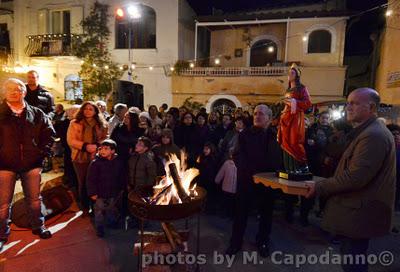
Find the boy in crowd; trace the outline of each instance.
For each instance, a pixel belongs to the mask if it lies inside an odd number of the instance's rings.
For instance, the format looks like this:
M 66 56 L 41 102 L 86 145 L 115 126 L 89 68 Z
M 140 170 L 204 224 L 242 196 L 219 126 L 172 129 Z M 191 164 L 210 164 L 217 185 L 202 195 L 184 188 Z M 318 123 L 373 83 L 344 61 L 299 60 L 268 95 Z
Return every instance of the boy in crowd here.
M 95 201 L 94 211 L 95 217 L 95 224 L 97 236 L 104 238 L 105 226 L 106 219 L 111 226 L 115 226 L 118 221 L 118 209 L 116 205 L 122 194 L 123 187 L 125 187 L 123 173 L 123 163 L 115 152 L 117 145 L 112 139 L 106 139 L 100 144 L 99 151 L 95 159 L 91 163 L 88 170 L 87 185 L 88 194 L 93 201 Z
M 128 183 L 129 181 L 128 188 L 129 191 L 135 190 L 138 186 L 147 185 L 154 185 L 155 180 L 156 176 L 156 164 L 154 160 L 154 154 L 150 151 L 152 146 L 150 138 L 144 137 L 139 137 L 138 141 L 135 147 L 135 152 L 130 158 L 128 164 L 129 166 Z

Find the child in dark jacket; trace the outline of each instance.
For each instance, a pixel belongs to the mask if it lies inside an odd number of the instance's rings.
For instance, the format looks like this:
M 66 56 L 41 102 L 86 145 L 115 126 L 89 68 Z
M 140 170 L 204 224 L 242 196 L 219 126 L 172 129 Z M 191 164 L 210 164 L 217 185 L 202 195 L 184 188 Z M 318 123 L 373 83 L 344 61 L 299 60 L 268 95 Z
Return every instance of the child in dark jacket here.
M 196 168 L 198 168 L 200 173 L 198 177 L 198 185 L 206 189 L 207 191 L 207 196 L 206 211 L 210 213 L 215 213 L 216 211 L 218 195 L 218 187 L 214 181 L 217 173 L 217 159 L 216 148 L 214 144 L 210 142 L 205 143 L 203 148 L 203 152 L 197 160 Z
M 91 163 L 88 170 L 87 185 L 88 196 L 95 202 L 94 212 L 95 216 L 95 225 L 97 234 L 100 238 L 104 236 L 105 224 L 106 219 L 112 225 L 117 223 L 118 215 L 118 209 L 116 205 L 122 194 L 122 191 L 125 187 L 124 177 L 122 176 L 123 170 L 123 163 L 115 152 L 116 148 L 116 143 L 110 139 L 106 139 L 100 145 L 98 154 L 96 157 Z

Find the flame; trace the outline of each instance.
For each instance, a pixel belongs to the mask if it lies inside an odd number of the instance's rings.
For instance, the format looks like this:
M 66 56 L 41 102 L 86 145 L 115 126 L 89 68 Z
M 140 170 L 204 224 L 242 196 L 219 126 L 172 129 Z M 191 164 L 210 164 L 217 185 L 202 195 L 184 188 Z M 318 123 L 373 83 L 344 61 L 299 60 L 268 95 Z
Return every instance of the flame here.
M 196 187 L 198 185 L 194 184 L 191 189 L 190 187 L 191 183 L 195 177 L 199 175 L 199 170 L 195 168 L 191 168 L 186 170 L 187 166 L 187 155 L 183 152 L 181 152 L 181 157 L 180 161 L 175 154 L 168 154 L 168 161 L 164 165 L 166 176 L 161 179 L 153 188 L 153 195 L 150 199 L 150 203 L 157 205 L 166 205 L 173 204 L 182 203 L 172 179 L 169 168 L 169 164 L 173 163 L 176 165 L 178 173 L 181 179 L 181 184 L 185 191 L 187 195 L 192 196 L 197 196 Z

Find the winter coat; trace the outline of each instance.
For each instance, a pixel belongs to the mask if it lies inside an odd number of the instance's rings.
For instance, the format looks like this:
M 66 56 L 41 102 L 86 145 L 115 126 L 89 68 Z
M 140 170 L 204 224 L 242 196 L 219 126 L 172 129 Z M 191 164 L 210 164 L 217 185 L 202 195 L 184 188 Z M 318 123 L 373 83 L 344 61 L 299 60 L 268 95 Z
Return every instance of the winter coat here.
M 215 183 L 220 184 L 222 180 L 222 190 L 225 192 L 232 193 L 236 193 L 237 188 L 237 169 L 233 160 L 226 160 L 218 172 L 216 177 L 215 178 Z
M 128 161 L 130 156 L 130 149 L 134 149 L 137 142 L 138 138 L 144 134 L 144 130 L 138 128 L 137 131 L 128 131 L 127 127 L 125 124 L 121 124 L 115 128 L 112 133 L 110 138 L 116 142 L 117 143 L 117 147 L 116 152 L 124 161 Z
M 265 129 L 252 126 L 252 127 L 245 129 L 239 134 L 238 147 L 234 155 L 235 164 L 237 168 L 238 186 L 238 190 L 247 189 L 254 184 L 253 177 L 254 174 L 262 172 L 274 172 L 277 170 L 282 169 L 283 165 L 283 159 L 282 150 L 277 142 L 276 133 L 272 127 Z
M 5 100 L 0 106 L 0 170 L 21 171 L 27 171 L 42 166 L 43 160 L 50 152 L 53 141 L 53 137 L 55 137 L 55 132 L 49 119 L 43 111 L 26 103 L 26 107 L 20 117 L 16 116 L 9 107 Z
M 37 107 L 41 109 L 44 113 L 48 114 L 54 111 L 55 108 L 53 95 L 42 87 L 41 85 L 38 85 L 37 89 L 33 90 L 29 89 L 29 85 L 26 85 L 27 92 L 25 98 L 25 99 L 29 105 Z
M 393 137 L 390 131 L 374 117 L 353 130 L 346 138 L 352 139 L 348 144 L 346 150 L 340 160 L 339 164 L 333 177 L 317 183 L 315 188 L 318 195 L 328 199 L 325 207 L 322 227 L 333 234 L 340 235 L 354 239 L 367 239 L 384 235 L 390 233 L 393 214 L 396 177 L 396 151 Z
M 135 189 L 139 186 L 148 185 L 154 185 L 156 176 L 156 164 L 153 159 L 153 155 L 151 152 L 147 152 L 143 154 L 136 153 L 132 154 L 128 162 L 129 167 L 128 174 L 128 182 L 131 189 Z
M 78 121 L 75 119 L 70 122 L 70 124 L 67 133 L 67 142 L 71 149 L 71 155 L 72 161 L 78 160 L 79 152 L 87 152 L 82 150 L 84 143 L 83 138 L 84 130 L 84 126 L 83 124 L 84 120 Z M 107 138 L 108 131 L 107 127 L 103 128 L 97 125 L 95 128 L 95 135 L 96 141 L 93 143 L 88 144 L 99 144 Z M 89 155 L 94 159 L 95 153 Z
M 100 198 L 112 198 L 117 197 L 120 192 L 126 187 L 125 180 L 123 173 L 123 163 L 117 154 L 110 160 L 97 156 L 90 164 L 88 169 L 87 184 L 87 188 L 88 196 L 92 196 L 96 195 Z

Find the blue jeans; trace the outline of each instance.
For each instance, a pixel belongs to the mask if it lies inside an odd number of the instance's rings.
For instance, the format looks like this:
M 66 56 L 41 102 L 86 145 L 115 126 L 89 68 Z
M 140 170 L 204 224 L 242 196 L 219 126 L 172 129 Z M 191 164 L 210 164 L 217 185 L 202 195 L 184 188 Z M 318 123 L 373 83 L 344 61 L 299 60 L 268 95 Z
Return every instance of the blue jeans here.
M 346 237 L 342 237 L 341 245 L 340 247 L 340 251 L 342 255 L 352 255 L 355 260 L 355 256 L 360 255 L 364 255 L 366 260 L 367 258 L 367 252 L 369 244 L 369 239 L 354 239 Z M 344 272 L 367 272 L 368 270 L 368 263 L 364 263 L 362 264 L 342 264 L 342 268 Z
M 11 207 L 17 176 L 19 173 L 21 180 L 21 184 L 22 184 L 25 202 L 28 209 L 28 214 L 32 229 L 38 229 L 44 226 L 44 217 L 42 214 L 41 209 L 42 199 L 40 194 L 41 168 L 36 168 L 25 172 L 16 172 L 5 170 L 0 170 L 0 240 L 7 240 L 10 231 L 9 224 L 10 223 Z
M 118 208 L 116 206 L 116 198 L 97 198 L 95 203 L 94 210 L 95 220 L 95 224 L 96 228 L 102 228 L 105 226 L 106 220 L 108 224 L 113 224 L 117 223 L 119 212 L 118 213 Z

